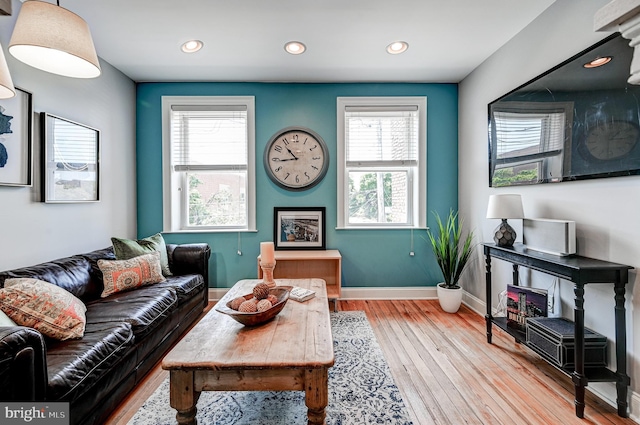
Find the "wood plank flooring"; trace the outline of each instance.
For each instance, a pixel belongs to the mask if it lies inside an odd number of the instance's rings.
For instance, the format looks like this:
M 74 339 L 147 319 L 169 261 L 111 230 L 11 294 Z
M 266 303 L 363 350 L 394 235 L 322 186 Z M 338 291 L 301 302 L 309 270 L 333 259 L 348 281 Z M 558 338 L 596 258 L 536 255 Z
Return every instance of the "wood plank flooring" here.
M 636 424 L 631 420 L 618 417 L 614 408 L 588 392 L 584 419 L 575 418 L 573 387 L 571 380 L 494 326 L 493 344 L 487 344 L 484 318 L 464 306 L 456 315 L 442 312 L 436 300 L 350 301 L 341 300 L 338 304 L 341 311 L 364 310 L 367 315 L 415 425 L 495 424 L 500 425 L 527 424 L 531 425 L 574 424 Z M 168 375 L 158 364 L 139 386 L 107 421 L 107 425 L 125 425 L 142 404 Z

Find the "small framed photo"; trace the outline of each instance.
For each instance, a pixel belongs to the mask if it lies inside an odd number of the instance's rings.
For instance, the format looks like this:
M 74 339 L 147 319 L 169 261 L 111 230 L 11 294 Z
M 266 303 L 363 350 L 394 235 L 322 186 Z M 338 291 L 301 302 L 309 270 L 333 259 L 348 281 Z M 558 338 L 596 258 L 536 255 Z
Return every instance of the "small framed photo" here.
M 0 100 L 0 185 L 11 186 L 32 186 L 33 167 L 32 152 L 32 143 L 33 113 L 32 94 L 16 87 L 16 94 L 13 98 Z
M 41 113 L 43 133 L 43 201 L 49 203 L 62 203 L 95 202 L 99 200 L 99 155 L 100 133 L 97 129 L 46 113 Z
M 274 241 L 276 250 L 324 250 L 326 246 L 325 235 L 326 237 L 326 228 L 325 207 L 298 207 L 294 208 L 278 207 L 274 207 Z

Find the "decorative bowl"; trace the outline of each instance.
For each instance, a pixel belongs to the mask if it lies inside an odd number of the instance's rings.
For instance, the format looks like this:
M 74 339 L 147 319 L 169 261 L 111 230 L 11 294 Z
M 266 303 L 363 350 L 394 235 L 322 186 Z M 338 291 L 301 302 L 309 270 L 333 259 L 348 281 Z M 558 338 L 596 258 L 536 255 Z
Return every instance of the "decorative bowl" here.
M 240 323 L 246 326 L 255 326 L 266 322 L 272 319 L 283 309 L 289 298 L 289 294 L 292 287 L 290 286 L 278 286 L 269 290 L 269 294 L 273 295 L 277 298 L 277 302 L 269 309 L 262 312 L 256 312 L 252 313 L 242 312 L 232 309 L 230 306 L 233 299 L 223 304 L 217 305 L 215 309 L 219 312 L 228 315 Z M 242 296 L 248 300 L 253 298 L 253 293 Z

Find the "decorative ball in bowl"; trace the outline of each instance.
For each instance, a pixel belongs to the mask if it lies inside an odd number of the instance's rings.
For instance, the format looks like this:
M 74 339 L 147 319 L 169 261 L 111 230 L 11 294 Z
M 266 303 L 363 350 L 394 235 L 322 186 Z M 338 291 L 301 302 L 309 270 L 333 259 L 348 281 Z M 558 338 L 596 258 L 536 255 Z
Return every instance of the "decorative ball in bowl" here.
M 274 318 L 283 309 L 289 298 L 291 286 L 277 286 L 268 290 L 264 289 L 265 293 L 259 294 L 258 285 L 253 292 L 240 297 L 235 298 L 225 303 L 216 306 L 216 310 L 221 313 L 228 315 L 240 323 L 246 326 L 255 326 L 266 322 Z M 257 298 L 254 294 L 258 294 Z

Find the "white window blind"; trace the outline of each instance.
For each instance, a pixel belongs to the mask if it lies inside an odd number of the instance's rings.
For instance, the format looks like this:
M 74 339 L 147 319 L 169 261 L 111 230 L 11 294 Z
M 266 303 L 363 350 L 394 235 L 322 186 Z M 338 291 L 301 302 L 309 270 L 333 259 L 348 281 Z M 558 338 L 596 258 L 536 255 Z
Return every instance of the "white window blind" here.
M 97 160 L 97 138 L 95 130 L 82 127 L 77 124 L 54 118 L 53 121 L 55 138 L 54 143 L 53 161 L 62 164 L 69 169 L 86 168 L 90 165 L 95 165 Z
M 566 121 L 565 112 L 531 113 L 502 112 L 497 110 L 494 114 L 497 143 L 497 158 L 502 159 L 519 157 L 540 154 L 558 154 L 562 152 L 564 146 Z
M 199 231 L 227 232 L 236 231 L 255 231 L 255 98 L 248 96 L 188 96 L 182 97 L 162 96 L 163 120 L 163 209 L 164 232 Z
M 418 139 L 418 111 L 416 106 L 397 106 L 368 107 L 345 107 L 345 123 L 346 163 L 347 167 L 362 166 L 382 166 L 417 165 Z
M 203 170 L 247 170 L 247 107 L 240 105 L 172 105 L 171 109 L 172 137 L 172 163 L 174 171 Z
M 338 228 L 362 229 L 373 228 L 402 228 L 426 226 L 426 97 L 345 97 L 338 99 L 338 188 Z

